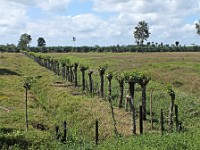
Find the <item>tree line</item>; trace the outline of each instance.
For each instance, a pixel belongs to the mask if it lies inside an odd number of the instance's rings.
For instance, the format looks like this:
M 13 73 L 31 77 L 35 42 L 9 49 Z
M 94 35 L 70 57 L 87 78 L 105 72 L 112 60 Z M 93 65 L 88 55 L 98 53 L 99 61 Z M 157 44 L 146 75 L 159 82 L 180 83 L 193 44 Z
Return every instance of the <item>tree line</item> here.
M 157 46 L 155 45 L 142 45 L 144 46 L 137 45 L 124 45 L 118 46 L 120 45 L 106 46 L 81 46 L 77 47 L 69 46 L 58 46 L 40 47 L 27 47 L 29 48 L 25 49 L 26 51 L 35 52 L 41 52 L 45 53 L 50 52 L 50 53 L 54 52 L 58 53 L 77 52 L 101 52 L 111 52 L 115 53 L 126 52 L 200 52 L 200 46 L 195 45 L 193 46 L 178 46 L 178 47 L 174 45 L 163 45 L 158 44 Z M 13 44 L 9 44 L 5 45 L 0 45 L 0 52 L 21 52 L 19 51 L 23 49 L 19 49 L 18 47 Z

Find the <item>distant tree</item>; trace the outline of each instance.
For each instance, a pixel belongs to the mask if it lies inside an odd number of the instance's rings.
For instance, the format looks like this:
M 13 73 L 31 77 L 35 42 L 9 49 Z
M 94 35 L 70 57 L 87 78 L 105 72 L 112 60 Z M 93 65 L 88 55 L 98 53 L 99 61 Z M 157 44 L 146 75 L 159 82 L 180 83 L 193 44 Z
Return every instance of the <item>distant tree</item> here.
M 43 37 L 39 37 L 37 41 L 38 43 L 38 47 L 42 47 L 46 46 L 46 42 L 44 38 Z
M 175 44 L 177 48 L 179 45 L 179 41 L 176 41 Z
M 136 27 L 135 26 L 135 31 L 133 33 L 136 40 L 136 43 L 138 43 L 138 45 L 143 45 L 145 39 L 146 41 L 148 39 L 150 34 L 148 24 L 144 21 L 140 21 Z
M 21 35 L 20 38 L 18 45 L 19 46 L 17 46 L 19 50 L 23 49 L 21 50 L 27 50 L 29 43 L 30 45 L 31 39 L 32 41 L 31 35 L 30 35 L 26 33 L 25 33 Z
M 75 46 L 76 38 L 74 37 L 73 36 L 72 40 L 74 44 L 74 48 Z
M 200 19 L 196 24 L 195 22 L 195 27 L 197 31 L 196 33 L 199 35 L 200 35 Z

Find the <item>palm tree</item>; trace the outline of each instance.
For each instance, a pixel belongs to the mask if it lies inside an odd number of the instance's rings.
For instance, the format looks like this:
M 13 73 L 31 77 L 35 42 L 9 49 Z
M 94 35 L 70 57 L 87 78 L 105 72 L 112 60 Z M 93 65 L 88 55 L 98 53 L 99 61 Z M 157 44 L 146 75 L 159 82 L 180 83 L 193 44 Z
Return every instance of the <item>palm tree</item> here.
M 39 37 L 37 41 L 38 43 L 38 47 L 44 47 L 46 44 L 46 42 L 43 37 Z
M 146 87 L 149 82 L 151 79 L 151 78 L 148 74 L 144 73 L 140 73 L 139 72 L 137 81 L 140 86 L 141 86 L 142 90 L 142 108 L 143 120 L 146 120 Z
M 148 24 L 144 21 L 140 21 L 136 27 L 135 26 L 135 31 L 133 33 L 136 40 L 136 43 L 138 43 L 138 45 L 143 45 L 144 40 L 147 40 L 147 37 L 148 39 L 150 34 Z
M 120 93 L 119 98 L 118 107 L 120 108 L 124 107 L 122 105 L 123 101 L 124 89 L 124 81 L 125 77 L 123 73 L 121 74 L 117 73 L 116 75 L 115 73 L 115 79 L 118 81 L 120 89 Z
M 175 44 L 177 48 L 179 45 L 179 41 L 176 41 Z

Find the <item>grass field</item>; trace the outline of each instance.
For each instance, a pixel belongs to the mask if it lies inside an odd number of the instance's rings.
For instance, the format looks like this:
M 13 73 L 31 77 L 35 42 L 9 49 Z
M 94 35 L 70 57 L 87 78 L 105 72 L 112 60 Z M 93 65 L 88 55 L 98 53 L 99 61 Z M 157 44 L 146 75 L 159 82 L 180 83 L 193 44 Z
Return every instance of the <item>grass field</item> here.
M 57 58 L 66 57 L 73 61 L 88 65 L 90 69 L 94 70 L 96 75 L 95 79 L 98 80 L 97 69 L 100 64 L 107 64 L 110 71 L 115 72 L 120 72 L 132 69 L 144 70 L 152 74 L 152 79 L 147 88 L 148 100 L 150 91 L 153 90 L 153 108 L 155 121 L 153 131 L 149 129 L 149 120 L 145 121 L 145 135 L 131 136 L 131 117 L 129 112 L 126 112 L 122 109 L 114 108 L 117 124 L 117 128 L 121 136 L 115 137 L 113 131 L 113 123 L 108 102 L 97 97 L 91 98 L 90 96 L 82 94 L 79 89 L 75 89 L 72 85 L 60 77 L 55 75 L 50 71 L 40 66 L 30 59 L 21 54 L 1 53 L 0 58 L 0 144 L 3 148 L 18 149 L 28 148 L 37 149 L 164 149 L 199 149 L 200 143 L 198 139 L 200 138 L 199 124 L 200 118 L 200 97 L 199 93 L 200 89 L 200 53 L 147 53 L 143 54 L 137 53 L 72 53 L 62 54 L 52 53 L 43 55 L 50 55 Z M 171 133 L 165 133 L 162 137 L 159 132 L 159 122 L 160 109 L 163 108 L 167 117 L 167 111 L 170 102 L 170 98 L 166 92 L 165 85 L 167 82 L 172 83 L 175 89 L 176 95 L 176 99 L 175 103 L 179 105 L 180 119 L 183 123 L 184 127 L 184 131 Z M 25 132 L 25 111 L 24 109 L 25 91 L 23 87 L 23 76 L 42 76 L 42 78 L 38 79 L 29 93 L 28 100 L 29 126 L 29 131 Z M 68 132 L 68 144 L 63 144 L 55 140 L 55 125 L 62 127 L 63 120 L 67 120 Z M 94 146 L 94 128 L 96 119 L 99 119 L 100 125 L 100 145 Z M 138 108 L 140 104 L 140 88 L 138 85 L 136 95 L 136 107 Z M 113 87 L 116 98 L 113 102 L 115 105 L 117 98 L 117 83 L 113 80 Z M 43 130 L 37 127 L 42 124 Z

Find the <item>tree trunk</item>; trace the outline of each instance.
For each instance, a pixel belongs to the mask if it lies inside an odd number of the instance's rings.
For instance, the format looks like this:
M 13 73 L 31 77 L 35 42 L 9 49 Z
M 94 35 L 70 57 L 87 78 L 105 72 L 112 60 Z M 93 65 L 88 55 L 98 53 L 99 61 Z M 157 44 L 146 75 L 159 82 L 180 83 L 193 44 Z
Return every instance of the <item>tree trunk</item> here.
M 136 124 L 135 111 L 134 102 L 132 98 L 131 99 L 131 95 L 129 98 L 130 105 L 130 109 L 132 114 L 132 133 L 135 134 L 136 134 Z
M 112 93 L 111 84 L 111 80 L 112 79 L 108 80 L 108 97 L 111 98 L 111 91 Z
M 135 84 L 134 82 L 129 82 L 129 92 L 132 99 L 134 99 L 134 96 Z
M 85 71 L 84 70 L 80 71 L 82 72 L 82 90 L 84 93 L 85 89 Z
M 171 101 L 169 109 L 169 118 L 168 123 L 169 127 L 169 131 L 172 132 L 173 128 L 173 115 L 174 101 L 176 99 L 172 98 L 171 97 Z
M 62 77 L 65 78 L 65 65 L 63 65 L 62 68 Z
M 74 79 L 75 87 L 78 86 L 77 73 L 78 64 L 75 63 L 74 68 Z
M 143 116 L 143 120 L 146 120 L 146 85 L 142 85 L 141 88 L 142 86 L 142 104 Z
M 150 99 L 150 112 L 151 126 L 151 130 L 153 130 L 153 118 L 152 105 L 152 92 L 151 90 Z
M 103 99 L 104 95 L 104 77 L 102 73 L 100 76 L 101 83 L 100 84 L 100 95 Z
M 69 74 L 70 78 L 70 82 L 73 82 L 73 68 L 72 70 L 73 66 L 70 66 L 69 72 L 71 72 Z
M 119 84 L 120 88 L 120 92 L 119 99 L 118 107 L 120 108 L 124 107 L 122 105 L 123 101 L 124 87 L 124 81 L 120 81 Z
M 92 81 L 92 72 L 90 72 L 89 74 L 88 72 L 89 80 L 89 89 L 91 96 L 93 92 Z
M 57 74 L 59 77 L 60 73 L 59 62 L 56 63 L 57 69 Z
M 66 71 L 65 75 L 66 81 L 69 81 L 69 66 L 66 66 L 66 70 L 64 71 Z

